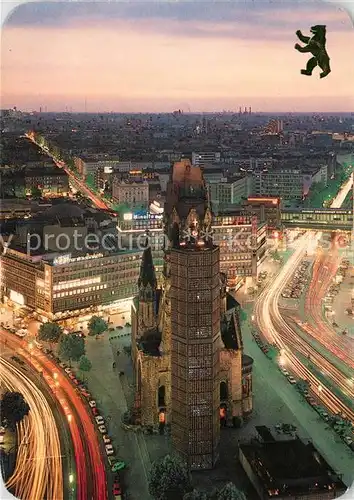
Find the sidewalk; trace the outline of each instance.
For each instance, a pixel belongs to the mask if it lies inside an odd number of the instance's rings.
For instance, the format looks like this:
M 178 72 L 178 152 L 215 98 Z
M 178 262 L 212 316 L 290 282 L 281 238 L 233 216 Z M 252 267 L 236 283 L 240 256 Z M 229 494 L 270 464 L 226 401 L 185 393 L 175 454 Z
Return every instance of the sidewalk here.
M 119 376 L 120 369 L 117 362 L 117 367 L 114 371 L 112 366 L 115 359 L 107 332 L 103 339 L 97 340 L 93 337 L 87 337 L 86 344 L 86 353 L 92 364 L 92 369 L 87 375 L 88 385 L 90 392 L 96 400 L 98 409 L 102 412 L 107 424 L 108 433 L 111 438 L 118 458 L 122 458 L 128 466 L 124 474 L 127 494 L 127 498 L 134 500 L 143 499 L 149 500 L 150 496 L 148 492 L 148 474 L 151 464 L 143 437 L 133 432 L 124 430 L 121 426 L 121 417 L 127 409 L 127 403 Z

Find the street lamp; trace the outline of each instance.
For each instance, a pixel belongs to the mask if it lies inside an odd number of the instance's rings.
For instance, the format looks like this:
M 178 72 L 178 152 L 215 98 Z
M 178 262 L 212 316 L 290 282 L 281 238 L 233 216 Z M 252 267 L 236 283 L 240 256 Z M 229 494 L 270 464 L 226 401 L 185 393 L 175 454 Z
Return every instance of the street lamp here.
M 318 385 L 318 391 L 321 392 L 322 392 L 322 388 L 323 389 L 321 385 Z
M 56 372 L 53 373 L 53 377 L 56 381 L 58 377 L 58 373 Z
M 72 484 L 74 480 L 74 476 L 71 472 L 71 474 L 69 474 L 69 483 Z
M 67 417 L 69 423 L 71 423 L 72 419 L 72 415 L 70 413 Z

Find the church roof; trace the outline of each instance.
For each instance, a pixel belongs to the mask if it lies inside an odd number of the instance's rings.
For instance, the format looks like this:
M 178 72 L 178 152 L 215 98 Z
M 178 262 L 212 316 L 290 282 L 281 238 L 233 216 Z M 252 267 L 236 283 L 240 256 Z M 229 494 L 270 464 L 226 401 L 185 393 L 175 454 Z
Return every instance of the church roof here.
M 161 354 L 159 348 L 161 341 L 161 334 L 157 328 L 153 328 L 146 331 L 139 341 L 139 348 L 146 354 L 152 356 L 160 356 Z
M 221 332 L 222 340 L 224 344 L 226 349 L 238 350 L 242 349 L 243 345 L 240 327 L 238 317 L 235 312 L 235 309 L 230 313 L 226 313 L 222 321 L 221 326 Z
M 142 258 L 140 269 L 140 273 L 138 283 L 139 288 L 142 286 L 146 286 L 149 284 L 154 289 L 156 288 L 157 284 L 156 276 L 153 261 L 151 247 L 149 246 L 145 248 L 143 253 Z

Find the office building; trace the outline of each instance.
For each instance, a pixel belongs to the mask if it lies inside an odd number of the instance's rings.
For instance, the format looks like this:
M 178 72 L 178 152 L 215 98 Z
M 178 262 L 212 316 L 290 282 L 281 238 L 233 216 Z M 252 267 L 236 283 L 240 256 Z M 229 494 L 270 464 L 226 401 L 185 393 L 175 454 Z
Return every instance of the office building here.
M 254 181 L 253 184 L 253 195 L 258 196 L 264 196 L 279 197 L 285 200 L 302 200 L 303 196 L 303 174 L 301 170 L 296 168 L 276 168 L 272 169 L 264 169 L 255 171 L 253 177 Z
M 281 226 L 281 201 L 279 197 L 254 197 L 250 196 L 243 204 L 246 211 L 252 215 L 256 215 L 258 220 L 261 224 L 266 223 L 267 227 L 268 234 L 276 229 L 279 229 Z
M 149 185 L 147 181 L 135 181 L 123 180 L 117 175 L 113 177 L 112 186 L 112 195 L 113 201 L 117 204 L 124 204 L 132 207 L 143 207 L 147 208 L 149 203 Z
M 252 190 L 252 180 L 250 176 L 244 175 L 237 178 L 225 178 L 220 181 L 219 179 L 214 182 L 209 182 L 208 187 L 210 195 L 210 199 L 212 204 L 213 212 L 220 212 L 222 209 L 231 205 L 240 205 L 244 199 L 248 197 Z

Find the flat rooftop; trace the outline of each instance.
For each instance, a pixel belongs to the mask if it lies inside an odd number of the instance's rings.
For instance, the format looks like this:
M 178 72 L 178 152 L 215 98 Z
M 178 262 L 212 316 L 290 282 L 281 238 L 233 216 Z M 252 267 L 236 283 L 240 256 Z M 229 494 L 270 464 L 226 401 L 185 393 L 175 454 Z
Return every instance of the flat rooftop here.
M 259 482 L 268 493 L 268 498 L 292 495 L 303 495 L 333 491 L 345 491 L 346 487 L 339 477 L 311 443 L 305 443 L 298 438 L 286 440 L 275 440 L 269 430 L 268 437 L 265 441 L 253 444 L 246 444 L 240 445 L 240 454 L 242 453 L 250 465 Z M 265 438 L 264 432 L 260 435 Z

